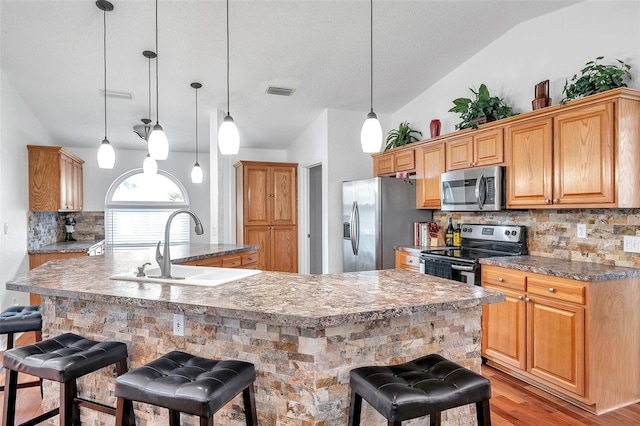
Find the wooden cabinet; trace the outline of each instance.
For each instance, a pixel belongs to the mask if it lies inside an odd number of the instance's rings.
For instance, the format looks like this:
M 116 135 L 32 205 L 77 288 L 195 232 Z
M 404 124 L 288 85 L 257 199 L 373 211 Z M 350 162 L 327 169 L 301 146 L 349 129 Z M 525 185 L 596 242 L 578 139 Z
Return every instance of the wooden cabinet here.
M 482 287 L 505 292 L 506 302 L 483 306 L 482 327 L 482 354 L 491 365 L 595 413 L 602 413 L 640 400 L 640 367 L 637 362 L 640 325 L 636 304 L 640 299 L 640 280 L 636 278 L 589 282 L 568 279 L 484 265 L 482 269 Z M 634 364 L 630 373 L 627 368 L 628 363 Z
M 492 129 L 476 131 L 446 142 L 446 166 L 447 171 L 492 165 L 503 163 L 504 159 L 504 153 L 503 128 Z
M 562 113 L 549 117 L 507 127 L 507 163 L 512 166 L 507 170 L 508 182 L 507 206 L 516 208 L 531 207 L 557 207 L 611 206 L 615 204 L 614 181 L 613 102 Z
M 416 272 L 420 272 L 419 252 L 410 252 L 403 250 L 395 249 L 395 268 L 400 269 L 406 269 L 411 270 Z
M 416 187 L 416 208 L 421 209 L 439 209 L 441 206 L 441 195 L 440 174 L 446 171 L 445 157 L 445 143 L 441 142 L 422 146 L 416 149 L 417 164 Z
M 389 150 L 384 152 L 378 153 L 372 155 L 374 168 L 373 176 L 386 176 L 393 175 L 397 172 L 407 172 L 411 173 L 416 171 L 415 149 L 412 147 L 403 147 Z
M 229 254 L 227 255 L 213 257 L 180 263 L 184 265 L 233 268 L 257 269 L 258 265 L 258 254 L 256 250 L 246 252 Z
M 83 207 L 83 160 L 58 146 L 40 146 L 28 145 L 29 181 L 29 211 L 80 211 Z
M 285 272 L 297 272 L 297 237 L 297 163 L 274 163 L 242 161 L 236 164 L 236 204 L 237 210 L 236 239 L 239 244 L 256 244 L 261 246 L 258 252 L 258 269 Z
M 54 260 L 75 258 L 80 257 L 86 256 L 89 254 L 86 252 L 57 252 L 55 253 L 39 253 L 29 254 L 29 268 L 30 270 L 42 265 L 47 262 Z M 30 304 L 37 305 L 41 303 L 41 298 L 39 294 L 34 293 L 30 293 Z

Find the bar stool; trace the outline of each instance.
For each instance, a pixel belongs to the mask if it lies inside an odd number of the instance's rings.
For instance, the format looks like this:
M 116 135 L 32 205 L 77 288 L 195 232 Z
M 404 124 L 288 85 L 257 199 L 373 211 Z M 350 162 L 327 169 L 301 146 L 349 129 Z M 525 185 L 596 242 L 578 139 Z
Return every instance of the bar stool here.
M 402 421 L 429 415 L 431 426 L 441 425 L 441 412 L 456 407 L 476 402 L 478 426 L 491 426 L 489 400 L 491 396 L 490 380 L 436 354 L 431 354 L 403 364 L 388 366 L 369 366 L 357 368 L 350 372 L 351 399 L 349 415 L 349 426 L 360 424 L 361 406 L 363 399 L 387 419 L 389 425 L 400 426 Z
M 15 348 L 5 352 L 3 362 L 6 372 L 3 415 L 3 426 L 14 426 L 17 392 L 17 378 L 18 372 L 24 373 L 60 383 L 60 406 L 25 423 L 30 425 L 39 423 L 60 413 L 60 425 L 65 426 L 80 425 L 79 407 L 81 406 L 114 415 L 115 408 L 77 397 L 76 379 L 110 365 L 115 364 L 116 372 L 119 376 L 127 371 L 127 346 L 123 343 L 111 341 L 97 342 L 71 333 L 67 333 L 34 344 Z
M 245 411 L 246 423 L 249 426 L 257 425 L 253 382 L 256 378 L 254 364 L 235 360 L 213 360 L 199 357 L 180 351 L 173 351 L 139 368 L 133 370 L 117 378 L 115 392 L 117 403 L 116 426 L 122 426 L 127 420 L 133 400 L 169 409 L 169 426 L 180 426 L 180 412 L 200 416 L 200 426 L 213 426 L 213 415 L 242 391 Z
M 13 349 L 15 343 L 14 333 L 35 332 L 35 341 L 38 342 L 42 340 L 42 317 L 39 304 L 29 306 L 11 306 L 0 313 L 0 334 L 7 334 L 7 350 Z M 19 389 L 24 388 L 38 386 L 42 385 L 40 380 L 17 384 Z M 4 391 L 4 385 L 0 385 L 0 392 Z

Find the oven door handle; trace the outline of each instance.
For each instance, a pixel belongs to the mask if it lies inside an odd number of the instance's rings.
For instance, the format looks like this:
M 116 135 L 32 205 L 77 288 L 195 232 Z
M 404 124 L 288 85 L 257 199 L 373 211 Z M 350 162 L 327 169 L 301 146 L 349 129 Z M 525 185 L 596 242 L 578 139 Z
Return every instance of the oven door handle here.
M 451 267 L 452 269 L 460 271 L 469 272 L 473 272 L 475 268 L 475 266 L 465 266 L 452 264 Z

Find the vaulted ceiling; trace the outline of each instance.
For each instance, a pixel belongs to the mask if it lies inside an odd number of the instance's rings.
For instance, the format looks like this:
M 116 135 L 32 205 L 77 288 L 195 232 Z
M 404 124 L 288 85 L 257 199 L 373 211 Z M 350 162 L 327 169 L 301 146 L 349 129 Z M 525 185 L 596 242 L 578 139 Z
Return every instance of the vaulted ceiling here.
M 322 1 L 230 0 L 230 111 L 238 126 L 243 147 L 285 149 L 326 107 L 362 111 L 364 117 L 369 108 L 370 2 L 365 0 Z M 103 122 L 103 12 L 88 0 L 1 1 L 0 6 L 0 64 L 5 74 L 58 145 L 97 148 L 104 135 Z M 522 0 L 498 1 L 471 0 L 451 1 L 424 1 L 374 0 L 373 60 L 374 74 L 374 107 L 377 113 L 392 113 L 518 23 L 575 3 L 567 1 Z M 226 111 L 226 1 L 160 0 L 158 6 L 159 114 L 173 150 L 194 151 L 195 100 L 191 82 L 203 83 L 198 95 L 200 150 L 207 151 L 208 117 L 218 109 Z M 115 10 L 106 14 L 107 32 L 108 90 L 131 94 L 131 99 L 107 98 L 109 139 L 116 149 L 146 149 L 145 142 L 134 133 L 132 128 L 148 115 L 149 77 L 147 60 L 141 52 L 155 49 L 155 1 L 143 0 L 111 0 Z M 266 94 L 267 86 L 294 88 L 294 95 L 287 97 Z M 155 121 L 155 95 L 152 96 L 152 117 Z M 155 92 L 155 72 L 151 76 Z

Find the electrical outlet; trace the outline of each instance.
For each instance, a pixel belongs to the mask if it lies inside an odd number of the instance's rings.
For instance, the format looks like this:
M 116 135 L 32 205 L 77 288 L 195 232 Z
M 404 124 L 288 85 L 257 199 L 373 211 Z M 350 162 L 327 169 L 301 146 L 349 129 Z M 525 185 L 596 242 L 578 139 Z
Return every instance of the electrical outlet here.
M 173 334 L 176 336 L 184 336 L 185 329 L 184 314 L 174 314 L 173 319 Z
M 577 238 L 585 238 L 587 237 L 587 233 L 586 224 L 577 224 Z
M 627 252 L 640 253 L 640 237 L 630 236 L 624 236 L 624 251 Z

